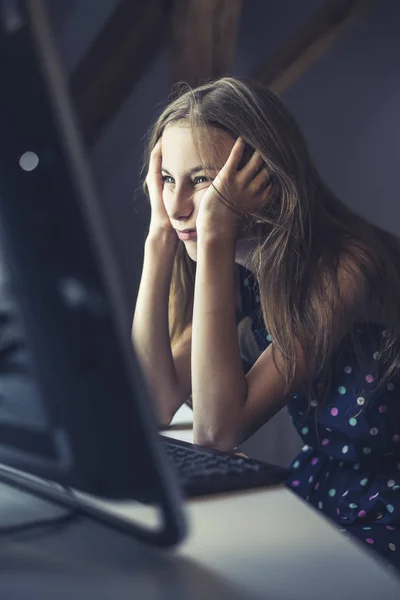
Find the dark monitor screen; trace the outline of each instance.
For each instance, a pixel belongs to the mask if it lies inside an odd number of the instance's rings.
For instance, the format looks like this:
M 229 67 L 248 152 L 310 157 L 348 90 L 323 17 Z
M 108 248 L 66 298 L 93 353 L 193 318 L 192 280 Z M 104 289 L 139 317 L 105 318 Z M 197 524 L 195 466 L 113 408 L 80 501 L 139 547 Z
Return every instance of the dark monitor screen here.
M 169 466 L 161 452 L 149 398 L 123 317 L 127 308 L 105 216 L 93 190 L 61 73 L 54 51 L 43 5 L 40 0 L 0 3 L 0 238 L 1 260 L 0 329 L 0 464 L 105 498 L 131 498 L 178 503 L 179 498 L 169 474 Z

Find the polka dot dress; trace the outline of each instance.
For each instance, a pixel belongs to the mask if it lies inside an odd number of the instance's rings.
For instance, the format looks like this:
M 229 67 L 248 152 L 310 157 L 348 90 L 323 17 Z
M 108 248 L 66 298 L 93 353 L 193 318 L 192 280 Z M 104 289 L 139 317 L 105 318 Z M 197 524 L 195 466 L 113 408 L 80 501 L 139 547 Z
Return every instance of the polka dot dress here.
M 301 394 L 297 394 L 289 401 L 288 408 L 294 424 L 304 442 L 302 450 L 292 463 L 287 485 L 296 493 L 337 523 L 342 532 L 357 538 L 368 547 L 378 552 L 391 566 L 400 567 L 400 376 L 396 376 L 373 398 L 368 397 L 375 387 L 379 368 L 379 354 L 376 347 L 380 336 L 385 333 L 379 325 L 360 325 L 357 331 L 363 358 L 361 368 L 348 339 L 344 340 L 333 359 L 333 374 L 331 391 L 324 405 L 319 408 Z M 249 271 L 243 269 L 242 281 L 245 310 L 252 319 L 254 337 L 262 351 L 271 343 L 271 336 L 266 332 L 261 319 L 257 314 L 259 306 L 256 283 Z

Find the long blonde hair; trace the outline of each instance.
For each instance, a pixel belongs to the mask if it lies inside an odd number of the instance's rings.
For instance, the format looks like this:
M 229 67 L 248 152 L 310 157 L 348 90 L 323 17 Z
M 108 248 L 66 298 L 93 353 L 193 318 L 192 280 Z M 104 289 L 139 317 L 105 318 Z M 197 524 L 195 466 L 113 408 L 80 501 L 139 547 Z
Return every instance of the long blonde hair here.
M 210 127 L 219 128 L 229 133 L 235 139 L 241 135 L 251 151 L 258 150 L 272 176 L 272 193 L 269 202 L 256 213 L 244 210 L 240 213 L 249 230 L 257 237 L 257 246 L 251 259 L 251 266 L 259 286 L 263 321 L 273 340 L 273 351 L 279 350 L 283 360 L 279 367 L 285 379 L 287 391 L 292 386 L 296 371 L 296 340 L 300 341 L 304 357 L 310 373 L 308 392 L 314 394 L 312 382 L 318 377 L 325 382 L 319 389 L 319 400 L 326 396 L 330 381 L 329 359 L 332 353 L 332 307 L 343 310 L 343 320 L 347 318 L 345 303 L 340 304 L 341 288 L 338 276 L 340 264 L 356 265 L 364 285 L 365 311 L 371 304 L 386 330 L 379 349 L 383 368 L 380 380 L 385 381 L 398 370 L 400 363 L 399 337 L 400 331 L 400 253 L 397 238 L 371 224 L 343 204 L 322 180 L 311 158 L 304 138 L 296 122 L 277 96 L 253 79 L 225 77 L 193 89 L 184 87 L 174 91 L 176 98 L 168 104 L 149 132 L 143 172 L 147 173 L 150 153 L 166 126 L 176 122 L 190 125 L 199 155 L 203 161 L 215 152 L 206 131 Z M 186 252 L 183 242 L 179 242 L 171 280 L 169 311 L 171 343 L 178 338 L 192 319 L 195 273 L 196 266 Z M 220 194 L 221 200 L 236 211 L 227 198 Z M 360 306 L 360 319 L 364 312 Z M 354 333 L 349 325 L 349 334 Z

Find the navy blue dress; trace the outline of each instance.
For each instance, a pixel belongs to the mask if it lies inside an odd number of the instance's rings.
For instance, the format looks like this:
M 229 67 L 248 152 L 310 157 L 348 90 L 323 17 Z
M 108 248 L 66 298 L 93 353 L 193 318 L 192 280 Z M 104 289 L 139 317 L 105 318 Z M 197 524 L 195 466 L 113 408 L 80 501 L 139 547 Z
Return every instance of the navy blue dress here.
M 379 369 L 379 354 L 377 350 L 379 337 L 386 334 L 379 325 L 361 324 L 357 330 L 362 351 L 363 360 L 361 368 L 348 339 L 344 340 L 333 359 L 334 368 L 331 391 L 322 408 L 311 404 L 303 394 L 295 394 L 287 405 L 294 424 L 304 442 L 303 448 L 291 465 L 291 474 L 286 483 L 290 489 L 334 521 L 343 533 L 354 536 L 366 545 L 380 553 L 387 563 L 400 569 L 400 375 L 396 375 L 375 398 L 366 400 L 366 396 L 374 387 Z M 258 315 L 259 303 L 257 284 L 249 271 L 241 269 L 242 295 L 245 313 L 252 318 L 252 331 L 261 351 L 272 341 Z

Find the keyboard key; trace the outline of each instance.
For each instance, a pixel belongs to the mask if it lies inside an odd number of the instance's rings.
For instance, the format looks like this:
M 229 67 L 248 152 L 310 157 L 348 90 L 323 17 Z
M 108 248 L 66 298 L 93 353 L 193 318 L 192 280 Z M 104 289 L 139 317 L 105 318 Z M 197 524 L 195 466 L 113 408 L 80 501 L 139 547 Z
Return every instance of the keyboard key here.
M 263 462 L 234 455 L 172 439 L 161 436 L 165 450 L 171 461 L 186 496 L 195 496 L 256 487 L 280 484 L 288 475 L 288 471 L 280 467 L 268 464 Z

